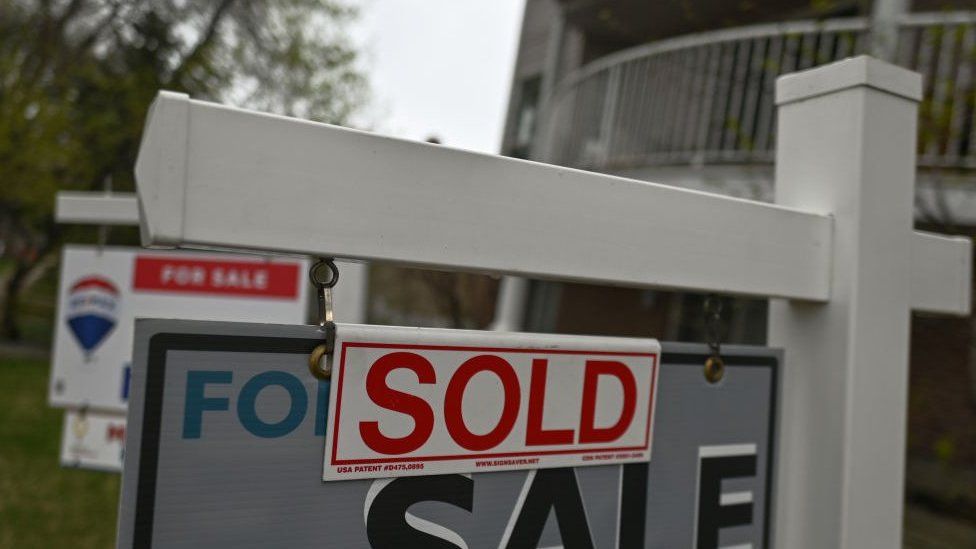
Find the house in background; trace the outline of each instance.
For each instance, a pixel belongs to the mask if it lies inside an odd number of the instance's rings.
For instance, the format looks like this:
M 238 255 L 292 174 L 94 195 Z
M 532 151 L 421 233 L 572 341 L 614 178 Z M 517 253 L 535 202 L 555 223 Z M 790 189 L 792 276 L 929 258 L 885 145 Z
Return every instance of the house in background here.
M 505 155 L 751 199 L 771 200 L 776 130 L 774 84 L 777 76 L 869 52 L 924 75 L 925 99 L 920 108 L 916 216 L 918 229 L 976 235 L 976 10 L 976 2 L 924 0 L 746 0 L 739 2 L 708 0 L 654 1 L 626 0 L 527 0 L 501 151 Z M 976 355 L 971 349 L 973 327 L 970 320 L 935 319 L 917 313 L 913 318 L 909 493 L 929 497 L 942 481 L 967 493 L 963 509 L 976 513 L 976 488 Z M 623 335 L 655 335 L 668 340 L 703 341 L 703 295 L 511 279 L 504 284 L 519 309 L 506 327 L 531 331 Z M 764 343 L 766 331 L 766 300 L 726 299 L 727 342 Z

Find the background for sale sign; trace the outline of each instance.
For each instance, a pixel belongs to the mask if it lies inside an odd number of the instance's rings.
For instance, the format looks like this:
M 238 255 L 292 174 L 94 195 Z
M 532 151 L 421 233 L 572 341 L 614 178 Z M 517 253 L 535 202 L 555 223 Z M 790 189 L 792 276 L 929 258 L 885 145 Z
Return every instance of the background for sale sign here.
M 61 465 L 65 467 L 74 467 L 111 472 L 121 472 L 125 448 L 126 415 L 121 413 L 66 410 L 62 435 L 60 459 Z
M 211 253 L 169 252 L 118 247 L 66 246 L 63 251 L 52 358 L 52 372 L 49 389 L 49 401 L 53 406 L 123 412 L 127 405 L 132 346 L 133 321 L 137 317 L 172 318 L 207 320 L 236 320 L 247 319 L 269 323 L 298 324 L 305 321 L 308 286 L 306 279 L 308 261 L 301 258 L 267 258 L 256 256 Z

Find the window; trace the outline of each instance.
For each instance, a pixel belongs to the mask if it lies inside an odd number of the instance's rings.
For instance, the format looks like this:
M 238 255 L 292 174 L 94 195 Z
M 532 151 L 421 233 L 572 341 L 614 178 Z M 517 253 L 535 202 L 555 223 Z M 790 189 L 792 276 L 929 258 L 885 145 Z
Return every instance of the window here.
M 511 155 L 518 158 L 529 158 L 538 120 L 541 83 L 541 76 L 536 75 L 522 80 L 519 87 L 518 106 L 514 122 L 514 140 Z

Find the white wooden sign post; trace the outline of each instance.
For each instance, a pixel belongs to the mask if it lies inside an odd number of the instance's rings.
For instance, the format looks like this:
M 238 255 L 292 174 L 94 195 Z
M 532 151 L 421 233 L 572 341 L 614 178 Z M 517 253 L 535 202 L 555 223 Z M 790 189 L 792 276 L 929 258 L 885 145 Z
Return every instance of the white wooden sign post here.
M 969 240 L 912 235 L 917 111 L 923 93 L 920 75 L 866 57 L 779 79 L 776 92 L 779 115 L 775 194 L 777 203 L 830 214 L 833 219 L 832 260 L 822 267 L 831 277 L 831 296 L 825 303 L 772 300 L 769 317 L 769 344 L 786 350 L 776 509 L 777 542 L 784 547 L 900 547 L 906 442 L 910 313 L 912 308 L 968 313 L 971 254 Z
M 190 100 L 186 95 L 161 92 L 150 113 L 136 170 L 144 243 L 155 246 L 270 250 L 555 279 L 771 297 L 770 344 L 786 349 L 774 506 L 774 542 L 777 547 L 898 547 L 901 529 L 910 310 L 969 314 L 971 246 L 968 240 L 912 232 L 912 200 L 917 106 L 921 93 L 920 75 L 862 56 L 781 79 L 777 87 L 780 116 L 776 204 L 766 204 L 535 163 L 456 150 Z
M 66 223 L 135 226 L 139 225 L 138 201 L 135 194 L 131 193 L 91 192 L 82 192 L 62 191 L 57 193 L 55 205 L 55 218 L 58 223 Z

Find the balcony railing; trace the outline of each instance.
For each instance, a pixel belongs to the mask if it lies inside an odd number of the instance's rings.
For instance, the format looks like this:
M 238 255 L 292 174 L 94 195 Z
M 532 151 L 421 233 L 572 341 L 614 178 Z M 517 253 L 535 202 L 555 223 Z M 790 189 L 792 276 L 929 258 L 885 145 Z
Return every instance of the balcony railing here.
M 540 147 L 535 156 L 552 163 L 598 170 L 618 170 L 636 167 L 682 164 L 769 163 L 773 158 L 775 135 L 774 83 L 777 76 L 863 53 L 867 47 L 867 22 L 863 17 L 812 22 L 793 22 L 709 32 L 652 43 L 613 54 L 585 66 L 563 79 L 549 98 L 541 129 Z M 901 25 L 896 63 L 924 74 L 925 98 L 920 110 L 919 165 L 929 167 L 976 168 L 976 125 L 973 118 L 976 101 L 976 12 L 909 15 Z

